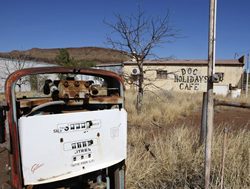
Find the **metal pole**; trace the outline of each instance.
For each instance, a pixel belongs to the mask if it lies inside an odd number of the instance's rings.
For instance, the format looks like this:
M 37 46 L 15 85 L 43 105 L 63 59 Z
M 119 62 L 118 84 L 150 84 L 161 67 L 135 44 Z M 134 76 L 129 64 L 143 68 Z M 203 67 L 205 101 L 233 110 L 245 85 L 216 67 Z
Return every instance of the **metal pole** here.
M 212 137 L 213 131 L 214 104 L 213 95 L 213 75 L 215 71 L 214 69 L 215 65 L 215 43 L 216 37 L 215 33 L 216 29 L 216 10 L 217 0 L 210 0 L 210 21 L 209 38 L 209 42 L 208 63 L 208 74 L 207 93 L 207 115 L 206 124 L 207 128 L 206 130 L 205 151 L 205 189 L 209 189 L 210 181 L 211 160 Z

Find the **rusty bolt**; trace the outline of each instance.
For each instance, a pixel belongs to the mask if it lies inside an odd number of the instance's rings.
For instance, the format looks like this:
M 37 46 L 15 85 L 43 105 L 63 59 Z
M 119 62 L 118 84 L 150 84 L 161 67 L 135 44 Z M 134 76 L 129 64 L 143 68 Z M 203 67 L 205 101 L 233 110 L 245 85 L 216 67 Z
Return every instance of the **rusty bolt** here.
M 87 80 L 84 84 L 87 89 L 90 85 L 90 82 L 88 81 Z
M 68 81 L 65 81 L 64 83 L 64 87 L 66 87 L 66 89 L 69 85 Z
M 80 94 L 75 94 L 74 99 L 75 97 L 75 101 L 78 101 L 80 96 L 78 95 Z
M 75 87 L 79 87 L 80 86 L 80 82 L 79 81 L 75 81 L 74 84 Z
M 97 95 L 99 92 L 97 88 L 93 86 L 91 87 L 91 91 L 93 95 Z
M 5 167 L 5 171 L 7 172 L 11 171 L 11 166 L 8 164 L 6 164 Z
M 65 93 L 63 97 L 66 99 L 70 98 L 69 97 L 69 96 L 66 92 L 66 95 Z

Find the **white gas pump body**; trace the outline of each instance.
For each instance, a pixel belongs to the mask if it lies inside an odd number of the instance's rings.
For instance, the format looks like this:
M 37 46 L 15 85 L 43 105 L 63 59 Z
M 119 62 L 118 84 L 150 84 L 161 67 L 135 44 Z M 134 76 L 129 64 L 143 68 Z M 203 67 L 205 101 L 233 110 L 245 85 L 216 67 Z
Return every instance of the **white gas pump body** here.
M 127 148 L 127 112 L 123 109 L 108 109 L 110 110 L 92 111 L 67 113 L 57 114 L 37 115 L 25 117 L 21 117 L 18 122 L 20 145 L 22 169 L 24 184 L 27 185 L 34 185 L 48 183 L 74 177 L 108 167 L 120 162 L 126 158 Z

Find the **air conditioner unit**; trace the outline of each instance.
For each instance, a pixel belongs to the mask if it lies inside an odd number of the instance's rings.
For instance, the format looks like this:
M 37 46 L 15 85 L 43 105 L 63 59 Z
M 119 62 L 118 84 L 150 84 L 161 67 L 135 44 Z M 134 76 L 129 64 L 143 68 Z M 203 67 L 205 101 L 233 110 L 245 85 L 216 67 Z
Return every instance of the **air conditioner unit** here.
M 135 68 L 133 69 L 132 70 L 131 75 L 139 75 L 140 73 L 140 72 L 139 68 Z

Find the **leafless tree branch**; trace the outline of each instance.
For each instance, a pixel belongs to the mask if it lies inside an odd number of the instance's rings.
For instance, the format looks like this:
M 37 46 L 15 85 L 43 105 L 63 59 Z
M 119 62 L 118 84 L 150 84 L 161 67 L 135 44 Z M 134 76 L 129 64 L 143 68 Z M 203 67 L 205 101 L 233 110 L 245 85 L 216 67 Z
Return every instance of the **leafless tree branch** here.
M 163 43 L 169 42 L 174 39 L 177 35 L 177 31 L 170 25 L 169 18 L 169 11 L 163 18 L 155 17 L 149 17 L 138 7 L 137 13 L 128 17 L 121 16 L 120 14 L 115 14 L 116 22 L 114 23 L 105 22 L 112 30 L 112 36 L 108 36 L 107 39 L 108 44 L 112 46 L 112 48 L 118 49 L 126 53 L 132 58 L 135 59 L 135 63 L 137 66 L 140 72 L 138 75 L 138 82 L 132 84 L 138 85 L 138 100 L 137 104 L 139 111 L 142 105 L 142 101 L 144 86 L 144 60 L 149 56 L 153 54 L 152 49 L 158 46 Z M 116 35 L 113 34 L 118 34 L 118 38 Z
M 27 58 L 20 55 L 16 57 L 12 57 L 4 62 L 4 67 L 1 71 L 3 76 L 1 79 L 6 80 L 7 78 L 12 72 L 23 69 L 27 67 L 27 63 L 25 59 L 25 58 Z M 19 79 L 16 84 L 18 87 L 20 92 L 22 86 L 27 84 L 29 81 L 30 80 L 26 77 Z M 32 67 L 31 63 L 29 66 L 30 67 Z

